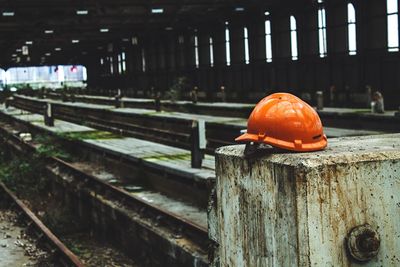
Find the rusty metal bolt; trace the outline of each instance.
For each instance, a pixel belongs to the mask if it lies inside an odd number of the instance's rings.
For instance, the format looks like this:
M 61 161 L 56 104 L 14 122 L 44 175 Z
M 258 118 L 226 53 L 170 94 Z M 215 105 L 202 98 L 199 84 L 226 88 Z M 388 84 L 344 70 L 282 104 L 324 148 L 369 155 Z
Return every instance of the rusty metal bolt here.
M 355 260 L 364 262 L 372 259 L 378 254 L 380 246 L 380 239 L 379 234 L 368 224 L 358 226 L 352 229 L 349 233 L 347 239 L 347 246 L 349 253 Z

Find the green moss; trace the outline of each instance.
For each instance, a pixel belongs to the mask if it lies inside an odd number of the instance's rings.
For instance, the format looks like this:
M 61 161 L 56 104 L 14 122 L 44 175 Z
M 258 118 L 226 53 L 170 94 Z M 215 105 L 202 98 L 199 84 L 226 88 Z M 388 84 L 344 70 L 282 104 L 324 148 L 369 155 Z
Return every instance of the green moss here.
M 183 154 L 167 155 L 151 156 L 143 158 L 144 160 L 153 161 L 159 161 L 176 160 L 190 160 L 191 158 L 191 154 L 189 153 L 185 153 Z
M 42 123 L 40 124 L 44 123 L 44 119 L 39 119 L 41 120 L 37 119 L 39 120 L 32 120 L 28 122 L 33 123 Z
M 108 139 L 118 139 L 122 138 L 121 136 L 110 132 L 102 131 L 81 131 L 83 132 L 78 132 L 58 133 L 59 137 L 69 140 L 84 140 L 91 139 L 95 140 Z

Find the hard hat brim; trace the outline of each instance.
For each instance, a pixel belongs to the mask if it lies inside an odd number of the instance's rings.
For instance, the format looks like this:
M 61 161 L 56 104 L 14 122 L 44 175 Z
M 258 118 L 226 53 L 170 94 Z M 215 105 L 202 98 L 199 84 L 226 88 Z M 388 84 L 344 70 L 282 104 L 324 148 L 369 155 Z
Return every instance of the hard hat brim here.
M 259 136 L 255 134 L 246 133 L 234 139 L 237 142 L 248 142 L 265 143 L 275 147 L 292 151 L 301 152 L 306 152 L 317 151 L 322 150 L 327 147 L 327 138 L 324 134 L 321 139 L 315 142 L 311 143 L 304 143 L 299 146 L 293 142 L 289 142 L 272 138 L 267 136 L 263 137 L 259 137 Z
M 258 140 L 258 136 L 257 136 L 253 134 L 245 133 L 235 139 L 236 142 L 257 142 Z

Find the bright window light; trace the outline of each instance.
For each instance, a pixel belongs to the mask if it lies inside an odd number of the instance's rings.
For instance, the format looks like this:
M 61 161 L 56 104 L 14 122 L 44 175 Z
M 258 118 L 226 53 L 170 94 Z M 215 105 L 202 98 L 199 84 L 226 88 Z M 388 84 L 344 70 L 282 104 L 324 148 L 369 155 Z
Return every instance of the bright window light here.
M 146 70 L 146 63 L 145 52 L 144 47 L 141 52 L 142 60 L 142 71 L 145 72 Z
M 229 24 L 228 22 L 225 22 L 226 26 L 225 31 L 225 41 L 226 59 L 226 65 L 229 66 L 231 65 L 231 61 L 230 46 L 230 37 Z
M 109 58 L 110 70 L 110 74 L 114 74 L 114 71 L 113 58 L 111 55 Z
M 26 41 L 25 44 L 28 45 L 32 45 L 33 43 L 33 41 Z
M 236 7 L 235 10 L 237 12 L 243 12 L 245 9 L 242 7 Z
M 387 0 L 387 13 L 390 14 L 394 13 L 398 13 L 398 4 L 397 0 Z
M 297 25 L 296 20 L 294 16 L 290 16 L 290 22 L 291 40 L 291 52 L 292 60 L 298 60 L 298 55 L 297 36 Z
M 101 31 L 100 32 L 104 33 L 109 32 L 109 29 L 107 28 L 103 28 L 99 30 Z
M 318 10 L 318 23 L 319 43 L 319 54 L 321 58 L 326 57 L 327 55 L 327 42 L 326 23 L 326 18 L 325 9 L 324 7 L 320 7 Z
M 196 68 L 199 68 L 199 53 L 198 40 L 198 36 L 196 35 L 194 36 L 194 40 L 195 56 L 195 62 Z
M 15 15 L 15 13 L 11 11 L 6 11 L 1 14 L 5 17 L 11 17 Z
M 79 43 L 79 40 L 73 40 L 71 41 L 74 45 L 75 44 Z
M 268 62 L 272 62 L 272 45 L 271 28 L 271 24 L 270 20 L 266 20 L 265 23 L 265 41 L 266 57 L 266 61 Z
M 151 12 L 154 14 L 160 14 L 164 12 L 164 9 L 162 8 L 152 8 Z
M 53 50 L 57 51 L 61 51 L 63 49 L 59 48 L 56 48 Z
M 122 72 L 125 73 L 126 71 L 126 53 L 124 52 L 121 53 L 122 67 Z
M 356 14 L 354 6 L 352 3 L 348 3 L 348 43 L 349 55 L 356 55 L 357 53 L 356 31 Z
M 118 73 L 121 74 L 122 72 L 122 58 L 120 54 L 118 56 Z
M 46 53 L 45 56 L 51 56 L 51 53 Z
M 398 52 L 399 50 L 399 44 L 398 13 L 398 5 L 397 0 L 387 0 L 387 24 L 388 46 L 388 51 L 391 52 Z
M 247 27 L 244 27 L 244 46 L 245 52 L 244 50 L 245 54 L 245 64 L 249 64 L 250 63 L 249 48 L 248 34 L 248 30 Z
M 214 54 L 213 43 L 213 39 L 214 38 L 210 37 L 209 40 L 210 60 L 210 66 L 213 67 L 214 65 Z
M 55 32 L 52 30 L 45 30 L 44 33 L 47 34 L 52 34 Z
M 87 10 L 77 10 L 76 13 L 78 15 L 86 15 L 90 12 Z

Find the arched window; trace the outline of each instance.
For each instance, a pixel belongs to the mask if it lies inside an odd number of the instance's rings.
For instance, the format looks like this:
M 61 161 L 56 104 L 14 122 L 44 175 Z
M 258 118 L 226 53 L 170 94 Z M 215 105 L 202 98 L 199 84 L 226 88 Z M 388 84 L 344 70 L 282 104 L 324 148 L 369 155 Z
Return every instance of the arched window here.
M 114 74 L 114 67 L 113 58 L 111 55 L 109 58 L 110 73 L 110 74 Z
M 348 3 L 347 13 L 348 15 L 348 47 L 349 55 L 356 55 L 357 53 L 356 31 L 356 14 L 354 6 L 352 3 Z
M 245 60 L 245 64 L 249 64 L 250 63 L 249 50 L 249 44 L 248 35 L 248 31 L 247 27 L 244 27 L 244 44 Z
M 398 0 L 387 0 L 387 24 L 388 46 L 388 51 L 391 52 L 395 52 L 399 51 L 399 42 L 398 21 Z
M 296 20 L 294 16 L 290 16 L 290 23 L 291 41 L 291 52 L 292 60 L 298 60 L 298 54 L 297 35 L 297 25 Z
M 195 64 L 196 68 L 199 68 L 199 50 L 198 41 L 198 37 L 196 34 L 194 37 L 194 41 L 195 57 Z
M 327 42 L 326 23 L 326 15 L 324 6 L 321 5 L 318 9 L 318 24 L 319 44 L 319 54 L 321 58 L 326 57 L 327 55 Z M 324 2 L 321 0 L 320 0 L 317 2 L 321 4 Z
M 265 22 L 265 43 L 266 57 L 266 61 L 268 62 L 272 62 L 272 45 L 271 28 L 271 23 L 269 19 L 268 18 Z
M 231 65 L 230 42 L 230 35 L 229 26 L 229 22 L 225 22 L 226 27 L 225 28 L 225 40 L 226 58 L 226 65 L 229 66 Z
M 126 71 L 126 53 L 124 52 L 121 53 L 122 67 L 122 72 L 125 73 Z
M 122 74 L 122 55 L 120 54 L 118 54 L 118 73 L 121 74 Z
M 210 66 L 213 67 L 214 65 L 214 52 L 213 43 L 213 39 L 211 36 L 209 39 L 209 48 L 210 52 L 209 50 L 210 56 Z

